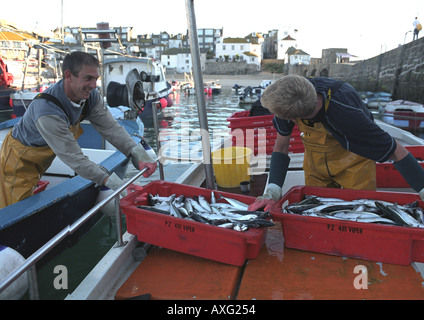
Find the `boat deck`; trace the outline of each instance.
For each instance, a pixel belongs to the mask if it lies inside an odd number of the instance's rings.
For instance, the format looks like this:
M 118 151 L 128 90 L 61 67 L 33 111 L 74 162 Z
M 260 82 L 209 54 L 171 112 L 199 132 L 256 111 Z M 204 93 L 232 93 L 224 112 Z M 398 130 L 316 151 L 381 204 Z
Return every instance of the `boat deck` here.
M 336 256 L 285 248 L 282 227 L 279 222 L 275 222 L 275 226 L 268 229 L 265 243 L 256 259 L 248 260 L 242 267 L 229 265 L 153 246 L 145 258 L 117 291 L 114 298 L 118 300 L 129 299 L 187 300 L 250 300 L 315 299 L 424 299 L 423 278 L 415 263 L 408 266 L 397 265 Z M 249 195 L 256 196 L 262 192 L 266 182 L 267 174 L 254 176 Z M 355 283 L 360 286 L 365 285 L 361 276 L 365 276 L 367 289 L 355 288 Z M 225 191 L 241 193 L 240 188 L 227 189 L 217 188 Z M 360 269 L 355 269 L 358 265 Z
M 233 266 L 196 257 L 157 247 L 153 247 L 147 256 L 118 290 L 114 299 L 129 299 L 146 298 L 164 300 L 277 300 L 286 299 L 290 300 L 301 299 L 408 299 L 424 299 L 423 278 L 413 266 L 405 266 L 354 259 L 284 248 L 284 239 L 281 226 L 277 221 L 275 226 L 268 229 L 266 241 L 257 258 L 249 261 L 242 267 Z M 355 280 L 361 285 L 361 281 L 356 279 L 362 273 L 355 270 L 356 266 L 364 266 L 367 271 L 367 289 L 355 289 Z
M 126 233 L 123 240 L 128 242 L 127 246 L 115 248 L 104 258 L 75 292 L 66 299 L 122 299 L 193 300 L 233 300 L 328 299 L 424 299 L 424 263 L 413 263 L 407 266 L 376 262 L 317 253 L 286 248 L 281 224 L 275 220 L 275 226 L 267 229 L 265 242 L 256 259 L 249 260 L 242 266 L 235 266 L 193 256 L 154 246 L 150 246 L 148 253 L 141 262 L 128 257 L 135 248 L 143 244 L 137 241 L 136 236 Z M 176 170 L 174 166 L 165 167 L 165 179 L 170 181 L 175 173 L 175 182 L 183 184 L 186 179 L 192 186 L 194 180 L 199 181 L 198 186 L 204 186 L 204 171 L 201 166 L 181 175 L 185 165 L 181 164 L 181 170 Z M 252 176 L 251 190 L 247 195 L 254 197 L 262 193 L 267 180 L 267 174 Z M 106 289 L 100 285 L 92 286 L 99 279 L 106 279 Z M 231 193 L 241 193 L 240 188 L 225 189 L 217 188 Z M 357 283 L 367 285 L 367 289 L 355 289 Z M 116 275 L 122 270 L 128 270 L 117 280 Z M 292 182 L 293 175 L 289 174 L 287 178 Z M 299 180 L 295 171 L 293 171 L 296 181 Z M 153 176 L 149 178 L 156 181 L 158 176 Z M 106 270 L 105 266 L 110 263 L 111 267 Z M 142 178 L 144 184 L 150 182 Z M 198 174 L 200 178 L 193 179 Z

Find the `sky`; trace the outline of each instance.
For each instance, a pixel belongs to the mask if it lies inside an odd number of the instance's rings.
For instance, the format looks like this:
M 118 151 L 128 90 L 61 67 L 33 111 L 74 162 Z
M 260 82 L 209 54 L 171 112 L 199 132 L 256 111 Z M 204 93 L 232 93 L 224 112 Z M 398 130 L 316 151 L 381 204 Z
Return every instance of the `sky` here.
M 222 0 L 207 1 L 203 0 L 193 0 L 197 28 L 224 28 L 224 37 L 243 37 L 252 32 L 267 32 L 274 29 L 290 31 L 290 35 L 298 41 L 298 47 L 315 58 L 321 58 L 322 49 L 333 48 L 347 48 L 349 53 L 356 56 L 361 60 L 370 58 L 395 48 L 399 45 L 412 41 L 413 20 L 417 16 L 424 24 L 424 0 L 353 0 L 349 1 L 333 0 L 306 0 L 302 1 L 270 0 L 246 0 L 242 1 Z M 51 30 L 62 25 L 61 2 L 63 1 L 63 26 L 72 26 L 95 27 L 98 22 L 108 22 L 110 27 L 123 26 L 133 27 L 133 35 L 166 31 L 171 34 L 186 33 L 187 27 L 186 0 L 158 0 L 152 1 L 140 0 L 45 0 L 41 6 L 32 0 L 19 0 L 19 8 L 27 8 L 18 11 L 16 1 L 2 0 L 0 19 L 9 20 L 24 28 L 38 31 Z

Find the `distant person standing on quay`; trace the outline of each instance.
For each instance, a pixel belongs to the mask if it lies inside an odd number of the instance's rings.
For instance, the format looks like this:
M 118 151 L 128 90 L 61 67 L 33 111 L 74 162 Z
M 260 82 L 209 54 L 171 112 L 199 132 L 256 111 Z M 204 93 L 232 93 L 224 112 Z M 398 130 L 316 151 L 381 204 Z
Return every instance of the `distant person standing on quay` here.
M 416 16 L 415 19 L 413 23 L 414 29 L 413 38 L 413 42 L 416 39 L 418 39 L 418 35 L 422 28 L 422 26 Z

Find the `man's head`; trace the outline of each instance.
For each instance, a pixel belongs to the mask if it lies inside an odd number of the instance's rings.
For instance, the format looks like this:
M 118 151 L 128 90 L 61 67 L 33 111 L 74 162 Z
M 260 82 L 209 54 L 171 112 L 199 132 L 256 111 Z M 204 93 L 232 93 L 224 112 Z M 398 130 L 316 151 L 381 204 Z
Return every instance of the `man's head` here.
M 88 98 L 91 91 L 96 88 L 96 82 L 99 77 L 100 65 L 98 60 L 93 56 L 84 52 L 73 52 L 65 57 L 62 68 L 65 92 L 70 100 L 77 103 L 82 100 Z
M 299 118 L 307 118 L 314 113 L 316 107 L 317 97 L 316 91 L 313 85 L 306 78 L 295 75 L 288 75 L 279 79 L 266 88 L 261 98 L 262 105 L 278 117 L 282 119 L 293 120 Z

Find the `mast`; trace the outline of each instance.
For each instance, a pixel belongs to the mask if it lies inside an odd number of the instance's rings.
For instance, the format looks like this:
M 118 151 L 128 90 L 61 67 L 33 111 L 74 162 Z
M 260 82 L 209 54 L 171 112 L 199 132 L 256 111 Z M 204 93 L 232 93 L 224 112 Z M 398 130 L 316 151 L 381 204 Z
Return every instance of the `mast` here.
M 214 181 L 214 175 L 211 157 L 210 137 L 208 129 L 207 113 L 206 109 L 205 96 L 203 90 L 203 76 L 201 71 L 200 54 L 194 8 L 194 0 L 186 0 L 186 6 L 191 55 L 194 74 L 195 89 L 198 108 L 199 121 L 202 138 L 203 159 L 205 168 L 206 182 L 206 188 L 211 189 L 216 189 Z

